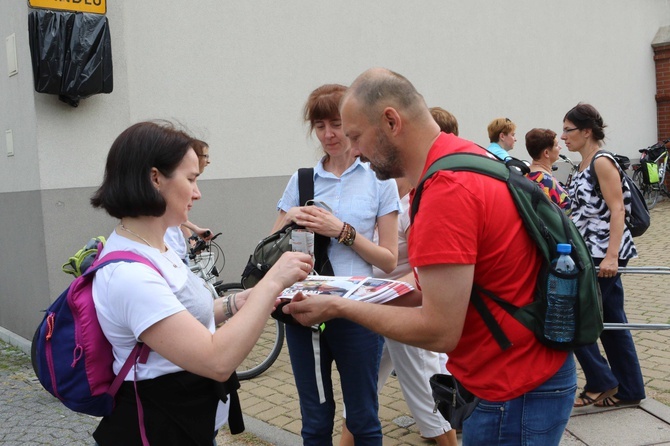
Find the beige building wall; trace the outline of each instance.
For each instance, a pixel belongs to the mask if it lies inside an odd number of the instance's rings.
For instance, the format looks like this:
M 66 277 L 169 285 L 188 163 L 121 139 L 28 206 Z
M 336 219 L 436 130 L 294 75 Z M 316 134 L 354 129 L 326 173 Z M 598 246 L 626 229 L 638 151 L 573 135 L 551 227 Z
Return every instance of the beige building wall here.
M 670 6 L 666 0 L 591 0 L 489 2 L 481 0 L 404 0 L 323 2 L 310 0 L 241 2 L 206 0 L 187 2 L 172 0 L 107 0 L 107 16 L 110 21 L 114 67 L 114 92 L 83 99 L 77 109 L 34 91 L 28 39 L 28 6 L 25 0 L 0 1 L 0 37 L 16 36 L 18 74 L 9 77 L 6 56 L 0 56 L 0 283 L 0 327 L 29 339 L 44 309 L 71 280 L 59 270 L 62 263 L 92 236 L 109 234 L 116 222 L 89 206 L 88 199 L 101 180 L 106 153 L 113 139 L 132 122 L 159 117 L 177 121 L 211 144 L 212 163 L 200 180 L 204 198 L 194 207 L 192 221 L 226 233 L 220 238 L 227 258 L 223 279 L 236 281 L 254 244 L 272 228 L 276 205 L 289 175 L 299 167 L 314 165 L 320 153 L 317 141 L 307 136 L 301 113 L 308 92 L 324 83 L 348 83 L 370 66 L 385 66 L 407 76 L 424 95 L 429 106 L 442 105 L 458 117 L 461 136 L 486 145 L 486 126 L 493 117 L 505 116 L 517 122 L 519 142 L 512 155 L 524 158 L 523 136 L 531 127 L 547 127 L 559 132 L 564 113 L 581 100 L 595 104 L 609 125 L 607 147 L 635 158 L 637 149 L 656 141 L 655 75 L 651 43 L 659 27 L 670 24 Z M 5 130 L 12 130 L 15 155 L 6 157 Z

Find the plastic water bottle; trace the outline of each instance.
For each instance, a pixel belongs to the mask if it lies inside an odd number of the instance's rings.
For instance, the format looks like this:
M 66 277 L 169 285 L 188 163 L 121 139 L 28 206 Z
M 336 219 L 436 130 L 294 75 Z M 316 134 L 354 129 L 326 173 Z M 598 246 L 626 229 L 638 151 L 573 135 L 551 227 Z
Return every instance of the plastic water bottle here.
M 545 321 L 544 334 L 547 339 L 557 342 L 569 342 L 574 339 L 575 329 L 575 307 L 578 285 L 578 278 L 575 264 L 570 256 L 571 250 L 571 244 L 557 244 L 557 250 L 559 255 L 558 259 L 552 262 L 553 268 L 559 273 L 573 276 L 569 278 L 560 277 L 550 270 L 547 281 L 547 309 Z

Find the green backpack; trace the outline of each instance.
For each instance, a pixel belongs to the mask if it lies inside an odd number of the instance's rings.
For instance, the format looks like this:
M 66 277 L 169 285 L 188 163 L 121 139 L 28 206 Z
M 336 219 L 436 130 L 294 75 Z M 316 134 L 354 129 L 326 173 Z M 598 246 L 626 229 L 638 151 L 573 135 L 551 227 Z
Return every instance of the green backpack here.
M 589 251 L 577 228 L 561 209 L 548 198 L 537 184 L 524 176 L 518 166 L 514 168 L 514 163 L 504 163 L 486 156 L 470 153 L 454 153 L 440 158 L 431 165 L 417 187 L 412 203 L 411 214 L 412 222 L 417 213 L 425 181 L 440 170 L 467 171 L 490 176 L 506 183 L 528 233 L 537 246 L 542 262 L 536 285 L 534 301 L 521 307 L 517 307 L 474 283 L 470 299 L 503 351 L 512 345 L 484 302 L 482 295 L 491 299 L 535 334 L 538 340 L 549 347 L 561 350 L 570 350 L 593 343 L 598 339 L 603 329 L 602 302 L 595 267 Z M 571 342 L 554 342 L 544 337 L 544 327 L 547 305 L 547 280 L 552 261 L 558 257 L 557 246 L 560 242 L 572 245 L 572 257 L 578 269 L 578 294 L 575 306 L 575 336 Z

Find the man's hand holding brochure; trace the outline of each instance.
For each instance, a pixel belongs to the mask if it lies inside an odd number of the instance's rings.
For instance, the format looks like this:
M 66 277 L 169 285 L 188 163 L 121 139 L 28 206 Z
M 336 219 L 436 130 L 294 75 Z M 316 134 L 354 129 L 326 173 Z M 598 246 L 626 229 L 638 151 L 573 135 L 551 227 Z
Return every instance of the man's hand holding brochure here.
M 367 277 L 309 276 L 304 280 L 296 283 L 282 292 L 278 299 L 291 300 L 298 292 L 307 295 L 318 295 L 323 294 L 334 295 L 353 300 L 382 304 L 414 290 L 412 286 L 405 282 Z

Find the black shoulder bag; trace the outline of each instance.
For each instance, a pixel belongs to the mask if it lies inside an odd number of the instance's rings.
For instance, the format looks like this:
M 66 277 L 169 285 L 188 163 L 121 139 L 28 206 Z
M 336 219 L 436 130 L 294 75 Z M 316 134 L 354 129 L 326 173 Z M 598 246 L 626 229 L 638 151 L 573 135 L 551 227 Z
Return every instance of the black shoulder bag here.
M 255 286 L 276 262 L 283 253 L 291 250 L 290 240 L 292 231 L 296 229 L 305 229 L 294 223 L 290 223 L 260 241 L 250 256 L 249 260 L 242 274 L 241 283 L 245 289 Z M 331 238 L 315 233 L 314 242 L 314 253 L 315 258 L 314 271 L 320 275 L 334 275 L 327 251 Z M 299 200 L 300 206 L 311 205 L 314 197 L 314 168 L 300 168 L 298 172 Z M 297 324 L 291 315 L 284 315 L 280 306 L 271 314 L 274 318 L 286 323 Z

